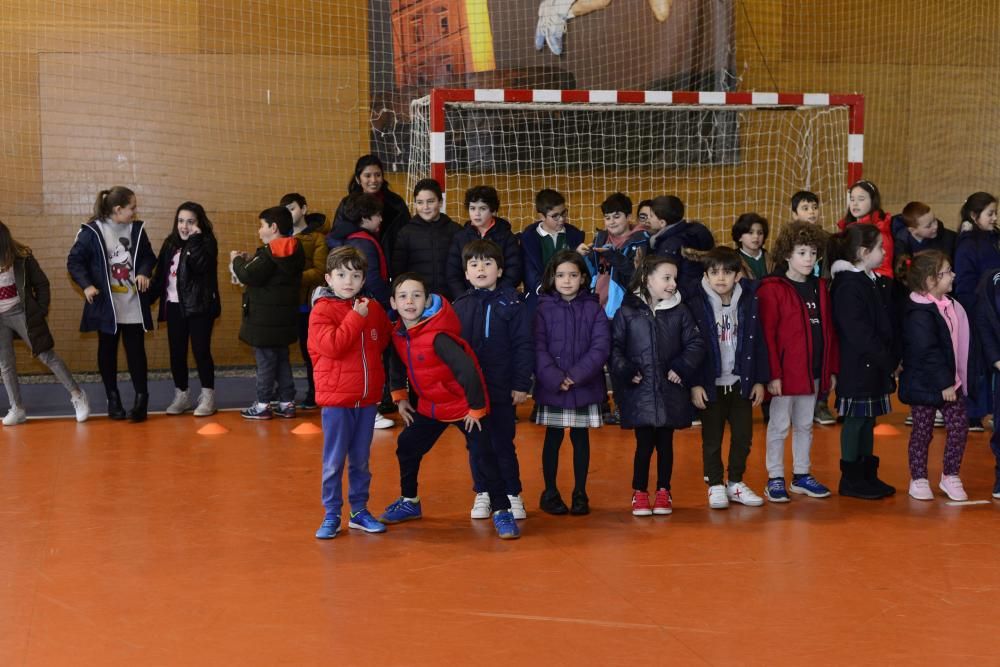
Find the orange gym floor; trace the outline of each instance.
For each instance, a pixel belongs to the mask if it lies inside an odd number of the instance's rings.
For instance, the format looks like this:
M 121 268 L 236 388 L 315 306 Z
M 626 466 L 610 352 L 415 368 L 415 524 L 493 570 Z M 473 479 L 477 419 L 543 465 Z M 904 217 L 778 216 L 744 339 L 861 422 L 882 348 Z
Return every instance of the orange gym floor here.
M 528 423 L 526 407 L 517 430 L 528 517 L 520 541 L 500 542 L 489 523 L 467 518 L 473 496 L 461 434 L 452 428 L 425 460 L 420 482 L 425 518 L 374 536 L 344 530 L 336 540 L 321 542 L 312 537 L 324 514 L 319 502 L 321 435 L 292 433 L 304 423 L 319 424 L 319 413 L 291 421 L 247 422 L 231 411 L 206 420 L 156 415 L 142 425 L 127 425 L 97 417 L 82 425 L 67 419 L 36 420 L 0 430 L 0 665 L 663 665 L 739 665 L 1000 664 L 996 635 L 1000 569 L 1000 505 L 989 499 L 994 470 L 986 433 L 971 434 L 962 474 L 974 505 L 914 501 L 906 495 L 906 430 L 899 411 L 882 421 L 898 433 L 877 437 L 875 451 L 883 457 L 883 477 L 900 488 L 895 498 L 881 501 L 795 498 L 787 505 L 709 511 L 702 479 L 698 429 L 677 434 L 673 482 L 675 511 L 670 517 L 635 518 L 629 513 L 632 435 L 612 426 L 593 432 L 589 517 L 552 517 L 539 513 L 541 428 Z M 376 514 L 399 493 L 394 444 L 399 428 L 375 434 L 371 509 Z M 838 427 L 817 427 L 813 455 L 816 477 L 833 487 L 838 480 Z M 761 494 L 764 480 L 762 428 L 759 422 L 747 481 Z M 571 446 L 566 438 L 559 472 L 565 497 L 571 489 Z M 931 476 L 939 475 L 943 430 L 932 448 Z M 222 435 L 199 435 L 196 430 L 211 421 L 229 430 Z

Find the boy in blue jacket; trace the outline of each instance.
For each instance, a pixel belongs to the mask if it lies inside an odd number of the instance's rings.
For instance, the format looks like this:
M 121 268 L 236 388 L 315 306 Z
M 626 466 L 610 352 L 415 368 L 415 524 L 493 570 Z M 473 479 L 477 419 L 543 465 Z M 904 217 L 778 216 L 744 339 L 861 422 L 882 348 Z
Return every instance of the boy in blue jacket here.
M 692 403 L 701 411 L 704 474 L 707 481 L 709 506 L 714 509 L 727 508 L 731 501 L 751 506 L 760 506 L 764 501 L 742 481 L 752 442 L 752 408 L 761 404 L 769 376 L 767 350 L 759 319 L 755 282 L 740 278 L 742 263 L 738 251 L 719 245 L 702 257 L 705 270 L 699 289 L 691 294 L 688 304 L 697 321 L 705 342 L 709 357 L 701 367 L 701 376 L 691 390 Z M 727 420 L 731 430 L 728 475 L 728 483 L 724 483 L 722 443 Z
M 467 341 L 479 360 L 490 400 L 489 440 L 496 454 L 505 489 L 515 519 L 525 519 L 526 515 L 521 494 L 522 490 L 515 444 L 515 407 L 526 400 L 534 364 L 534 352 L 527 308 L 514 288 L 498 285 L 504 270 L 504 253 L 500 246 L 491 241 L 482 239 L 469 242 L 462 252 L 466 280 L 473 286 L 455 301 L 454 308 L 461 323 L 462 338 Z M 470 464 L 476 496 L 470 514 L 471 518 L 488 519 L 491 514 L 490 499 L 485 480 L 477 468 L 476 460 L 470 455 Z

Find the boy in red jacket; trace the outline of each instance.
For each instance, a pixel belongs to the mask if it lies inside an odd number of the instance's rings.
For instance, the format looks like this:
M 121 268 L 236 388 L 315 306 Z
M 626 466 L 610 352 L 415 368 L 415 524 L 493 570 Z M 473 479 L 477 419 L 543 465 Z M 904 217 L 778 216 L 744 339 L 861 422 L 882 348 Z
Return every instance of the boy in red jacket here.
M 389 506 L 380 518 L 383 523 L 392 524 L 421 518 L 422 512 L 417 490 L 420 463 L 449 425 L 454 424 L 463 430 L 471 456 L 477 463 L 490 498 L 494 526 L 500 539 L 515 539 L 520 536 L 500 474 L 498 460 L 488 435 L 490 431 L 486 385 L 475 353 L 461 337 L 461 323 L 449 302 L 438 295 L 428 293 L 424 279 L 417 274 L 405 273 L 396 277 L 392 286 L 391 304 L 400 317 L 391 336 L 395 354 L 391 360 L 390 385 L 406 427 L 399 436 L 396 453 L 400 469 L 401 497 Z M 405 386 L 407 376 L 412 390 L 417 396 L 416 410 L 411 406 Z
M 316 532 L 317 539 L 333 539 L 339 531 L 342 500 L 342 477 L 345 461 L 349 459 L 348 474 L 349 485 L 348 496 L 351 507 L 349 527 L 371 533 L 385 532 L 385 526 L 374 518 L 367 509 L 371 476 L 368 465 L 377 405 L 381 398 L 385 377 L 381 356 L 388 346 L 392 329 L 384 309 L 375 300 L 361 297 L 367 265 L 365 257 L 354 247 L 347 246 L 336 249 L 327 256 L 325 280 L 328 287 L 318 287 L 311 298 L 312 308 L 309 318 L 308 351 L 313 363 L 317 405 L 322 406 L 322 424 L 324 436 L 322 485 L 322 500 L 326 510 L 325 520 Z
M 829 497 L 830 491 L 810 474 L 813 418 L 817 392 L 832 391 L 839 366 L 839 352 L 833 324 L 826 281 L 813 276 L 813 269 L 826 243 L 827 234 L 817 225 L 798 221 L 784 226 L 773 247 L 774 256 L 783 263 L 775 274 L 762 280 L 758 292 L 760 318 L 768 351 L 770 378 L 767 388 L 772 397 L 766 442 L 766 464 L 769 478 L 764 495 L 772 502 L 789 502 L 784 476 L 784 444 L 790 425 L 793 431 L 793 478 L 789 491 L 817 498 Z

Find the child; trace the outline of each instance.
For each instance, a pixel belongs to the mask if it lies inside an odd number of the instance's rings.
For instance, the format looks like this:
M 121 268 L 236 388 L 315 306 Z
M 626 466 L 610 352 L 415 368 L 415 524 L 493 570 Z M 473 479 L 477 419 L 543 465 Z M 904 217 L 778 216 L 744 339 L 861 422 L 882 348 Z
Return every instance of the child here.
M 963 396 L 966 390 L 970 331 L 967 317 L 962 305 L 948 296 L 955 278 L 948 257 L 939 251 L 930 250 L 921 252 L 897 266 L 897 270 L 912 290 L 903 316 L 902 329 L 903 368 L 900 376 L 899 399 L 912 406 L 913 425 L 909 441 L 910 496 L 919 500 L 932 500 L 934 496 L 928 481 L 928 451 L 933 435 L 935 412 L 939 410 L 944 415 L 947 433 L 942 474 L 939 487 L 952 500 L 964 502 L 968 497 L 958 476 L 967 441 L 968 424 Z M 990 337 L 995 340 L 996 332 L 991 332 Z
M 322 406 L 323 448 L 322 499 L 326 512 L 324 520 L 316 533 L 317 539 L 333 539 L 339 531 L 341 510 L 343 502 L 341 484 L 345 460 L 350 460 L 348 466 L 350 514 L 349 527 L 369 533 L 381 533 L 387 529 L 367 510 L 371 477 L 368 466 L 376 409 L 386 379 L 380 357 L 390 343 L 391 327 L 385 312 L 378 302 L 360 296 L 365 281 L 366 259 L 355 247 L 341 247 L 328 254 L 325 279 L 328 286 L 317 288 L 313 297 L 310 321 L 309 353 L 313 360 L 317 384 L 317 402 Z
M 456 295 L 451 294 L 446 277 L 447 259 L 452 240 L 461 227 L 445 214 L 441 212 L 442 196 L 440 185 L 434 179 L 423 179 L 417 182 L 413 192 L 415 214 L 407 224 L 402 226 L 396 240 L 393 253 L 390 258 L 391 266 L 390 276 L 411 272 L 421 274 L 428 282 L 430 293 L 439 294 L 448 299 L 453 299 Z
M 526 227 L 521 234 L 522 265 L 524 269 L 524 290 L 529 316 L 534 313 L 539 297 L 543 275 L 552 257 L 565 248 L 574 249 L 584 241 L 584 232 L 567 222 L 568 215 L 565 199 L 559 192 L 549 189 L 541 189 L 535 197 L 535 210 L 542 219 Z
M 830 491 L 810 474 L 810 452 L 812 441 L 812 425 L 817 393 L 832 389 L 839 362 L 839 352 L 834 330 L 826 281 L 813 276 L 813 270 L 828 236 L 819 226 L 803 222 L 793 222 L 783 227 L 773 246 L 773 252 L 782 262 L 782 273 L 764 278 L 758 290 L 761 322 L 767 347 L 770 370 L 767 389 L 772 396 L 769 421 L 767 426 L 766 463 L 769 477 L 764 496 L 772 502 L 789 502 L 784 476 L 784 442 L 791 424 L 792 429 L 793 479 L 790 491 L 818 498 L 829 497 Z
M 881 208 L 881 200 L 879 191 L 875 184 L 865 180 L 859 180 L 849 188 L 849 202 L 847 211 L 843 219 L 838 222 L 838 228 L 842 231 L 852 224 L 871 224 L 878 228 L 882 236 L 884 255 L 882 264 L 876 268 L 875 272 L 888 278 L 893 278 L 892 262 L 894 255 L 894 249 L 892 225 L 892 217 Z
M 302 247 L 305 260 L 299 294 L 298 319 L 298 340 L 306 372 L 307 386 L 306 393 L 298 407 L 305 410 L 316 409 L 315 386 L 312 364 L 308 350 L 308 325 L 310 314 L 310 301 L 313 291 L 324 284 L 324 270 L 328 249 L 323 237 L 326 232 L 326 216 L 319 213 L 309 213 L 305 197 L 294 191 L 283 196 L 280 201 L 280 205 L 287 208 L 292 215 L 293 227 L 293 235 Z
M 901 257 L 905 255 L 912 256 L 923 250 L 938 250 L 952 261 L 957 237 L 955 232 L 944 227 L 943 223 L 935 217 L 929 206 L 923 202 L 915 201 L 906 204 L 901 214 L 893 217 L 894 241 L 894 265 L 898 264 Z
M 649 241 L 650 253 L 654 255 L 671 256 L 677 260 L 679 269 L 678 282 L 680 290 L 686 294 L 694 293 L 699 289 L 703 268 L 698 260 L 688 259 L 685 255 L 685 250 L 707 251 L 714 247 L 714 239 L 710 231 L 701 223 L 684 220 L 684 203 L 676 196 L 660 196 L 653 199 L 650 207 L 649 222 L 651 233 Z
M 67 268 L 74 281 L 82 288 L 86 303 L 84 307 L 80 331 L 98 331 L 98 364 L 108 401 L 108 416 L 115 420 L 127 419 L 133 423 L 146 421 L 148 406 L 147 361 L 144 344 L 144 333 L 153 329 L 148 288 L 156 260 L 142 221 L 136 220 L 137 202 L 134 192 L 122 185 L 98 192 L 93 217 L 80 228 L 67 260 Z M 124 344 L 129 372 L 135 392 L 134 407 L 127 414 L 123 407 L 117 385 L 118 339 Z
M 542 277 L 541 292 L 534 320 L 535 376 L 534 398 L 536 405 L 535 422 L 546 427 L 542 456 L 544 487 L 539 507 L 548 514 L 589 514 L 589 501 L 586 490 L 590 453 L 588 428 L 601 427 L 601 403 L 607 398 L 603 367 L 610 353 L 610 329 L 607 317 L 598 300 L 587 288 L 590 278 L 584 259 L 573 250 L 559 250 L 548 263 Z M 571 506 L 567 508 L 557 488 L 558 456 L 566 427 L 570 429 L 570 440 L 573 446 L 574 487 Z
M 977 301 L 980 305 L 975 312 L 975 324 L 972 335 L 978 337 L 980 354 L 978 357 L 970 358 L 970 362 L 981 362 L 985 371 L 994 382 L 1000 381 L 1000 270 L 993 270 L 982 277 L 977 294 Z M 990 447 L 995 459 L 995 479 L 992 492 L 993 498 L 1000 499 L 1000 429 L 994 428 L 990 440 Z M 1000 413 L 1000 390 L 992 393 L 994 420 Z
M 461 336 L 470 346 L 479 362 L 488 392 L 489 404 L 489 440 L 498 460 L 500 475 L 515 519 L 526 519 L 517 455 L 514 443 L 516 424 L 515 408 L 527 399 L 534 363 L 530 324 L 526 307 L 517 291 L 509 287 L 501 287 L 497 284 L 503 273 L 503 251 L 492 241 L 480 239 L 468 243 L 463 251 L 467 281 L 473 286 L 455 301 L 454 310 L 461 323 Z M 474 457 L 469 458 L 476 495 L 470 518 L 485 519 L 490 517 L 490 500 L 486 483 Z
M 705 270 L 700 289 L 688 302 L 703 337 L 708 358 L 698 369 L 700 376 L 691 390 L 691 401 L 701 413 L 704 474 L 708 484 L 709 508 L 719 509 L 728 508 L 730 501 L 750 506 L 761 506 L 764 501 L 743 480 L 752 443 L 752 409 L 762 403 L 765 394 L 764 385 L 768 380 L 768 358 L 759 318 L 755 283 L 745 278 L 738 279 L 744 264 L 738 252 L 730 248 L 718 246 L 702 257 Z M 731 430 L 728 475 L 728 483 L 724 482 L 722 443 L 727 420 Z
M 391 524 L 422 518 L 422 512 L 418 490 L 418 475 L 421 460 L 450 424 L 462 429 L 471 455 L 476 460 L 489 494 L 495 528 L 500 539 L 518 539 L 520 533 L 505 493 L 496 455 L 487 436 L 490 428 L 486 384 L 474 352 L 460 336 L 461 325 L 451 305 L 438 295 L 428 294 L 422 278 L 413 273 L 396 276 L 392 288 L 392 307 L 400 315 L 392 335 L 394 352 L 390 378 L 394 396 L 406 425 L 398 439 L 396 454 L 400 470 L 401 497 L 387 507 L 380 519 L 382 523 Z M 417 395 L 416 409 L 410 405 L 405 384 L 408 375 L 411 390 Z
M 884 254 L 881 231 L 873 225 L 857 222 L 830 239 L 828 255 L 832 276 L 831 297 L 833 320 L 841 354 L 837 385 L 838 411 L 844 418 L 841 434 L 841 476 L 839 495 L 868 499 L 877 499 L 895 494 L 895 489 L 878 478 L 879 458 L 873 454 L 875 418 L 891 411 L 890 396 L 895 390 L 894 376 L 899 360 L 894 341 L 891 282 L 873 271 L 883 264 Z
M 292 215 L 286 207 L 278 206 L 261 211 L 258 234 L 263 246 L 259 247 L 252 258 L 239 251 L 231 251 L 232 268 L 239 281 L 246 286 L 242 302 L 242 321 L 239 334 L 240 339 L 253 347 L 257 363 L 256 384 L 256 402 L 240 412 L 242 417 L 253 420 L 269 420 L 275 415 L 284 418 L 295 417 L 294 386 L 287 347 L 297 340 L 297 319 L 301 276 L 305 261 L 302 245 L 293 236 Z M 270 407 L 276 384 L 279 404 L 275 410 Z
M 818 224 L 820 220 L 820 202 L 819 198 L 815 193 L 806 190 L 802 190 L 795 193 L 791 198 L 792 222 L 805 222 L 811 224 Z
M 597 296 L 609 319 L 614 317 L 634 276 L 636 268 L 636 257 L 644 253 L 648 247 L 649 235 L 642 229 L 633 229 L 631 222 L 632 202 L 625 194 L 618 192 L 606 198 L 600 206 L 605 224 L 605 230 L 598 232 L 593 244 L 580 243 L 575 250 L 587 260 L 588 271 L 592 278 L 592 289 Z
M 0 375 L 7 392 L 10 410 L 2 420 L 4 427 L 24 423 L 27 418 L 21 399 L 13 342 L 14 334 L 27 343 L 32 354 L 46 365 L 70 394 L 77 422 L 87 421 L 89 415 L 89 403 L 86 395 L 78 385 L 64 362 L 54 351 L 54 341 L 46 321 L 50 303 L 50 284 L 30 248 L 16 241 L 5 224 L 0 221 Z
M 675 258 L 667 256 L 652 256 L 645 259 L 636 274 L 622 305 L 613 319 L 610 366 L 621 411 L 621 427 L 635 430 L 636 448 L 633 469 L 632 514 L 636 516 L 665 515 L 672 513 L 671 483 L 674 429 L 690 427 L 694 415 L 689 393 L 706 353 L 704 341 L 694 318 L 682 300 L 677 284 L 678 264 Z M 651 508 L 647 491 L 650 461 L 655 448 L 658 462 L 655 500 Z
M 954 268 L 956 274 L 954 282 L 954 295 L 971 318 L 978 321 L 977 287 L 984 276 L 1000 268 L 1000 233 L 996 230 L 997 214 L 997 199 L 991 193 L 977 192 L 969 196 L 960 210 L 962 232 L 958 236 L 955 253 Z M 970 373 L 966 402 L 970 432 L 984 432 L 982 419 L 989 412 L 991 389 L 986 377 L 980 372 Z M 977 347 L 981 329 L 977 326 L 972 332 L 973 348 Z
M 750 270 L 749 278 L 753 280 L 760 280 L 770 273 L 773 268 L 766 252 L 763 247 L 767 239 L 769 232 L 768 220 L 756 213 L 751 212 L 740 215 L 732 229 L 732 237 L 740 254 L 740 259 Z
M 365 288 L 385 310 L 389 307 L 389 273 L 388 264 L 381 245 L 377 239 L 382 221 L 382 204 L 375 196 L 362 193 L 355 193 L 349 196 L 342 207 L 331 231 L 326 238 L 326 245 L 332 249 L 346 245 L 357 248 L 366 259 Z
M 464 293 L 470 286 L 465 277 L 465 270 L 462 261 L 464 247 L 471 241 L 479 239 L 488 239 L 500 246 L 503 251 L 505 271 L 499 285 L 516 289 L 522 280 L 522 270 L 519 246 L 509 222 L 495 215 L 500 205 L 498 193 L 494 187 L 480 185 L 468 189 L 465 194 L 465 205 L 471 220 L 453 236 L 447 259 L 447 281 L 451 293 L 456 296 Z
M 637 212 L 637 221 L 636 228 L 650 232 L 649 220 L 649 216 L 651 209 L 652 200 L 648 199 L 645 199 L 640 201 L 636 208 Z
M 171 234 L 165 239 L 159 254 L 151 295 L 160 301 L 158 320 L 167 324 L 171 374 L 175 387 L 174 399 L 165 411 L 169 415 L 179 415 L 194 407 L 194 416 L 208 416 L 216 413 L 214 389 L 215 369 L 211 351 L 211 338 L 214 321 L 221 313 L 217 274 L 217 244 L 212 225 L 201 205 L 194 202 L 184 202 L 177 209 Z M 201 389 L 196 408 L 191 399 L 188 381 L 188 353 L 189 341 L 197 366 Z
M 382 214 L 383 220 L 379 240 L 387 257 L 393 257 L 395 243 L 399 230 L 409 221 L 409 212 L 406 204 L 402 197 L 393 191 L 385 177 L 385 167 L 380 158 L 372 154 L 367 154 L 358 158 L 347 190 L 348 196 L 355 193 L 363 193 L 375 196 L 382 204 Z M 338 206 L 338 213 L 346 200 L 346 196 Z M 339 216 L 335 214 L 334 219 Z

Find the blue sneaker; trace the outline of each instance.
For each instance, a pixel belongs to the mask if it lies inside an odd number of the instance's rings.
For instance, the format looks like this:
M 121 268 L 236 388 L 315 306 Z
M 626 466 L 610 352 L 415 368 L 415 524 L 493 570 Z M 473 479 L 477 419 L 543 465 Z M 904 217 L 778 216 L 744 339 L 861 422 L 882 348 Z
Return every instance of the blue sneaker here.
M 362 530 L 367 533 L 383 533 L 387 531 L 386 526 L 375 519 L 366 508 L 360 511 L 350 514 L 349 524 L 349 528 Z
M 420 502 L 411 502 L 401 497 L 396 501 L 387 507 L 384 513 L 378 520 L 384 524 L 394 524 L 412 520 L 420 519 L 422 515 Z
M 520 532 L 513 514 L 510 510 L 500 510 L 493 513 L 493 521 L 497 534 L 500 539 L 518 539 L 520 536 Z
M 335 516 L 332 518 L 325 518 L 320 528 L 316 531 L 315 536 L 318 539 L 332 539 L 336 537 L 340 529 L 340 525 L 341 521 L 339 516 Z
M 776 503 L 781 503 L 790 502 L 790 498 L 786 490 L 784 478 L 770 478 L 765 488 L 765 497 L 770 501 Z
M 270 405 L 266 403 L 258 403 L 254 402 L 250 407 L 240 411 L 241 416 L 246 419 L 255 420 L 268 420 L 272 419 L 272 411 Z
M 809 473 L 804 475 L 795 475 L 789 490 L 794 493 L 803 494 L 815 498 L 823 498 L 831 496 L 831 491 L 826 487 L 820 483 Z

